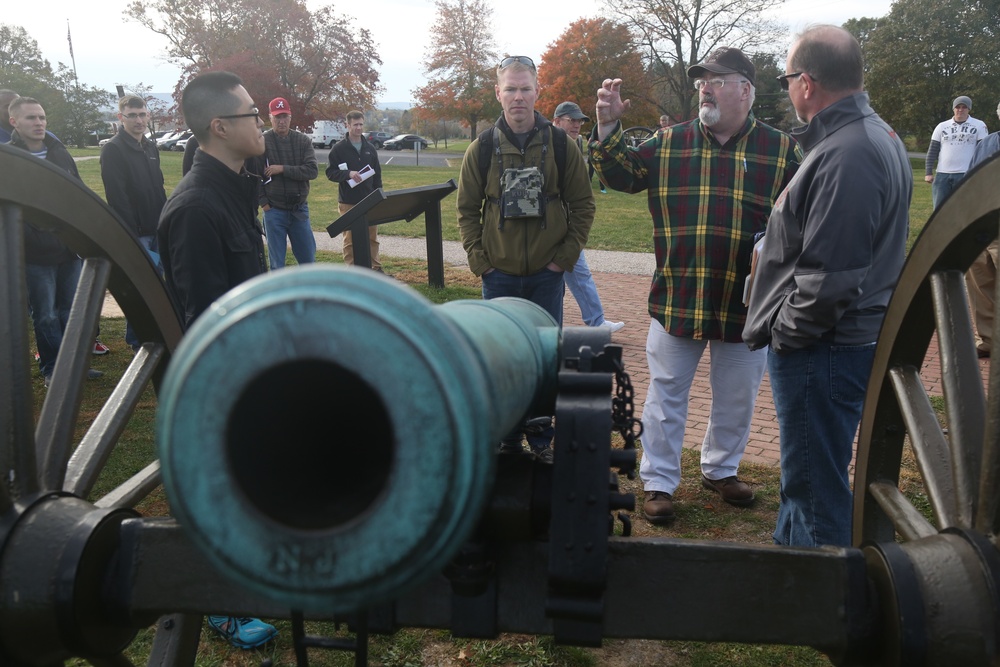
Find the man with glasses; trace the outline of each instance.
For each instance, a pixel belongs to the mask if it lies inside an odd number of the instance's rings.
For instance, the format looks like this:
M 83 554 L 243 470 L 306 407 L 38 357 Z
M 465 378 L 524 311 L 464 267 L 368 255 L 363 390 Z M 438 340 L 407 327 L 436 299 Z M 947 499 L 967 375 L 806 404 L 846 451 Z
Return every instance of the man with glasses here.
M 308 206 L 309 182 L 318 176 L 318 166 L 311 140 L 308 136 L 291 128 L 291 111 L 287 99 L 279 97 L 270 101 L 269 110 L 272 129 L 265 133 L 266 159 L 259 203 L 263 211 L 270 266 L 272 270 L 285 267 L 288 241 L 299 265 L 315 262 L 316 244 L 310 223 Z
M 637 148 L 628 147 L 620 120 L 631 104 L 621 98 L 621 79 L 605 79 L 598 93 L 596 130 L 590 145 L 591 159 L 603 180 L 614 189 L 632 193 L 647 191 L 654 229 L 653 237 L 657 264 L 648 301 L 650 321 L 646 350 L 651 380 L 643 410 L 643 453 L 640 471 L 645 490 L 644 515 L 651 523 L 670 524 L 675 518 L 673 496 L 680 482 L 681 449 L 684 441 L 689 391 L 705 347 L 711 348 L 710 378 L 713 400 L 701 454 L 702 485 L 730 504 L 743 507 L 754 503 L 754 490 L 736 475 L 747 443 L 755 402 L 767 357 L 763 351 L 749 351 L 741 336 L 746 315 L 744 291 L 756 235 L 763 232 L 772 206 L 797 169 L 800 157 L 791 137 L 756 120 L 751 112 L 755 94 L 755 65 L 737 48 L 719 48 L 687 71 L 699 93 L 699 117 L 661 130 Z
M 498 66 L 495 93 L 503 111 L 491 131 L 492 141 L 488 170 L 480 169 L 480 143 L 485 137 L 475 139 L 465 153 L 459 181 L 457 203 L 459 228 L 472 272 L 482 278 L 483 299 L 511 296 L 527 299 L 544 308 L 559 325 L 562 321 L 565 271 L 572 271 L 587 241 L 595 211 L 594 197 L 581 151 L 573 149 L 565 150 L 565 166 L 561 169 L 555 156 L 555 133 L 563 133 L 534 109 L 538 94 L 537 74 L 533 61 L 524 55 L 504 58 Z M 528 434 L 528 444 L 541 462 L 552 462 L 551 425 Z M 503 440 L 500 452 L 513 454 L 522 452 L 520 429 Z
M 758 261 L 743 338 L 754 351 L 768 349 L 768 369 L 781 436 L 781 497 L 774 542 L 789 546 L 851 545 L 852 494 L 849 467 L 878 335 L 886 308 L 904 260 L 913 177 L 904 145 L 890 126 L 875 113 L 863 88 L 863 57 L 857 40 L 848 32 L 836 26 L 818 26 L 805 31 L 791 46 L 782 80 L 798 117 L 807 125 L 792 132 L 805 152 L 805 160 L 772 211 Z
M 101 174 L 107 202 L 150 254 L 159 269 L 156 234 L 159 218 L 166 200 L 163 175 L 161 169 L 159 152 L 154 142 L 146 136 L 149 114 L 145 100 L 137 95 L 126 95 L 120 99 L 118 117 L 121 125 L 117 134 L 102 148 L 100 158 Z M 125 339 L 133 351 L 138 350 L 141 342 L 127 321 Z
M 166 281 L 182 313 L 185 326 L 189 326 L 218 297 L 242 282 L 266 271 L 261 229 L 256 217 L 256 202 L 260 178 L 247 172 L 243 163 L 249 158 L 262 155 L 265 148 L 259 111 L 237 75 L 226 72 L 214 72 L 197 76 L 185 89 L 182 96 L 182 107 L 186 122 L 200 142 L 191 170 L 180 182 L 166 203 L 159 221 L 158 237 Z
M 260 177 L 246 172 L 245 160 L 264 154 L 263 124 L 257 107 L 237 75 L 227 72 L 210 72 L 196 77 L 183 89 L 181 105 L 185 120 L 200 143 L 191 170 L 182 179 L 167 201 L 160 218 L 158 236 L 167 287 L 182 315 L 185 329 L 213 302 L 236 285 L 267 271 L 262 238 L 263 232 L 256 218 L 256 206 Z M 212 615 L 208 617 L 209 626 L 237 648 L 251 649 L 271 641 L 278 633 L 273 626 L 255 618 Z
M 603 327 L 612 332 L 618 331 L 624 327 L 624 322 L 613 322 L 605 319 L 603 306 L 584 252 L 582 250 L 573 271 L 564 272 L 565 283 L 579 306 L 584 323 L 588 326 Z M 564 130 L 572 143 L 583 153 L 584 149 L 581 134 L 582 124 L 590 120 L 575 102 L 565 101 L 557 106 L 554 114 L 553 125 Z

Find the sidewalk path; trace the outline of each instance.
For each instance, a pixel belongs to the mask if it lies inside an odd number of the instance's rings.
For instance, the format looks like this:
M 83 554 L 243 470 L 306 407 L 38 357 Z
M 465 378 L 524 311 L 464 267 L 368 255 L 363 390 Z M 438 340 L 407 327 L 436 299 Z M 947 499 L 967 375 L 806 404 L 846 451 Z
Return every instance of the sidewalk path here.
M 647 298 L 655 261 L 652 253 L 627 253 L 593 250 L 587 250 L 586 255 L 605 309 L 605 319 L 626 322 L 626 327 L 613 335 L 613 341 L 622 345 L 625 367 L 631 378 L 635 391 L 636 416 L 640 416 L 649 381 L 649 374 L 645 357 L 645 343 L 649 324 Z M 768 378 L 765 374 L 757 401 L 745 460 L 765 464 L 777 464 L 779 460 L 779 431 Z M 712 397 L 708 376 L 708 356 L 707 352 L 699 365 L 690 395 L 689 410 L 684 447 L 700 451 L 709 418 Z M 426 258 L 425 240 L 380 235 L 381 253 L 386 256 Z M 936 340 L 931 343 L 921 373 L 930 395 L 941 395 L 939 359 Z M 457 266 L 467 266 L 466 254 L 459 242 L 445 241 L 445 263 Z M 564 308 L 564 325 L 569 326 L 583 326 L 578 305 L 567 291 Z M 316 233 L 317 247 L 324 250 L 341 251 L 341 237 L 332 239 L 325 233 Z
M 646 304 L 650 281 L 655 265 L 653 254 L 586 250 L 587 258 L 604 305 L 606 320 L 625 321 L 626 327 L 613 335 L 613 341 L 622 345 L 625 367 L 631 378 L 635 391 L 636 416 L 640 416 L 649 381 L 649 375 L 645 357 L 645 343 L 649 322 Z M 757 401 L 745 461 L 776 465 L 779 461 L 779 430 L 774 410 L 769 379 L 765 374 Z M 700 450 L 709 418 L 712 396 L 708 378 L 708 353 L 698 367 L 690 395 L 688 419 L 684 447 Z M 425 239 L 380 235 L 381 253 L 385 256 L 420 258 L 426 259 Z M 941 395 L 940 370 L 936 340 L 931 343 L 921 374 L 930 395 Z M 446 241 L 444 251 L 445 263 L 456 266 L 467 266 L 466 253 L 458 242 Z M 568 326 L 583 326 L 578 305 L 567 291 L 564 309 L 564 324 Z M 315 232 L 317 247 L 322 250 L 342 252 L 341 237 L 331 238 L 324 232 Z M 121 317 L 121 312 L 109 294 L 106 301 L 104 315 Z

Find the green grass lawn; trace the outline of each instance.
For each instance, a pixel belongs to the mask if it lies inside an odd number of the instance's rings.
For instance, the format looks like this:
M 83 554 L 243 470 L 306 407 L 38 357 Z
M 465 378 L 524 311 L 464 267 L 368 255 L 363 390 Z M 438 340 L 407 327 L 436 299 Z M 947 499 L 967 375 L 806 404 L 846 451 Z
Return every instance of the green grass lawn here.
M 652 252 L 652 227 L 645 193 L 632 195 L 609 190 L 607 194 L 600 194 L 595 178 L 593 184 L 597 206 L 597 213 L 588 244 L 593 249 L 638 252 Z M 461 159 L 455 158 L 448 167 L 383 166 L 383 183 L 387 191 L 444 183 L 451 179 L 458 181 Z M 326 179 L 321 165 L 320 175 L 311 185 L 309 203 L 312 226 L 315 231 L 322 231 L 339 217 L 337 203 L 338 185 Z M 910 247 L 929 217 L 932 209 L 930 185 L 923 182 L 923 160 L 914 159 L 914 193 L 910 209 Z M 452 193 L 442 201 L 443 236 L 447 240 L 460 241 L 456 208 L 456 196 Z M 161 161 L 167 192 L 171 192 L 181 177 L 182 154 L 177 152 L 161 152 Z M 414 237 L 424 237 L 424 218 L 420 216 L 412 221 L 389 223 L 379 227 L 380 234 Z M 103 197 L 104 191 L 100 176 L 99 159 L 78 161 L 78 168 L 85 183 Z M 97 149 L 72 149 L 76 157 L 95 157 L 100 153 Z M 325 161 L 326 151 L 320 150 L 316 156 Z M 468 142 L 449 146 L 466 146 Z M 459 151 L 450 147 L 448 153 Z

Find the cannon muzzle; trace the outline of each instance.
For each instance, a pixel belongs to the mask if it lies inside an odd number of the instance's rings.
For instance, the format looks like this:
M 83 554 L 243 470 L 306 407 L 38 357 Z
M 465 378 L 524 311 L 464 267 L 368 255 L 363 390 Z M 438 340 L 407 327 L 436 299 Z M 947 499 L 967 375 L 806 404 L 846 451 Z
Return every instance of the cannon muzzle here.
M 215 564 L 237 582 L 294 608 L 334 613 L 350 611 L 387 599 L 440 570 L 477 522 L 491 491 L 498 441 L 529 414 L 551 414 L 557 388 L 560 329 L 544 309 L 524 300 L 461 301 L 437 306 L 391 279 L 357 269 L 311 266 L 255 278 L 224 296 L 197 320 L 176 351 L 161 391 L 157 435 L 164 482 L 173 513 Z

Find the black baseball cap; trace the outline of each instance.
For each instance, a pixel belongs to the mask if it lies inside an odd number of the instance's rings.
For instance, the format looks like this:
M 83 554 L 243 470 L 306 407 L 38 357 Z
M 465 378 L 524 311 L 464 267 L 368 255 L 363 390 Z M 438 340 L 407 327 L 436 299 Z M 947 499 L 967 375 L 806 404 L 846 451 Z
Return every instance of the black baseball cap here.
M 707 73 L 721 74 L 736 73 L 745 77 L 751 84 L 755 85 L 755 66 L 743 53 L 740 49 L 729 47 L 722 47 L 713 51 L 701 62 L 688 68 L 687 75 L 691 78 L 704 78 Z

